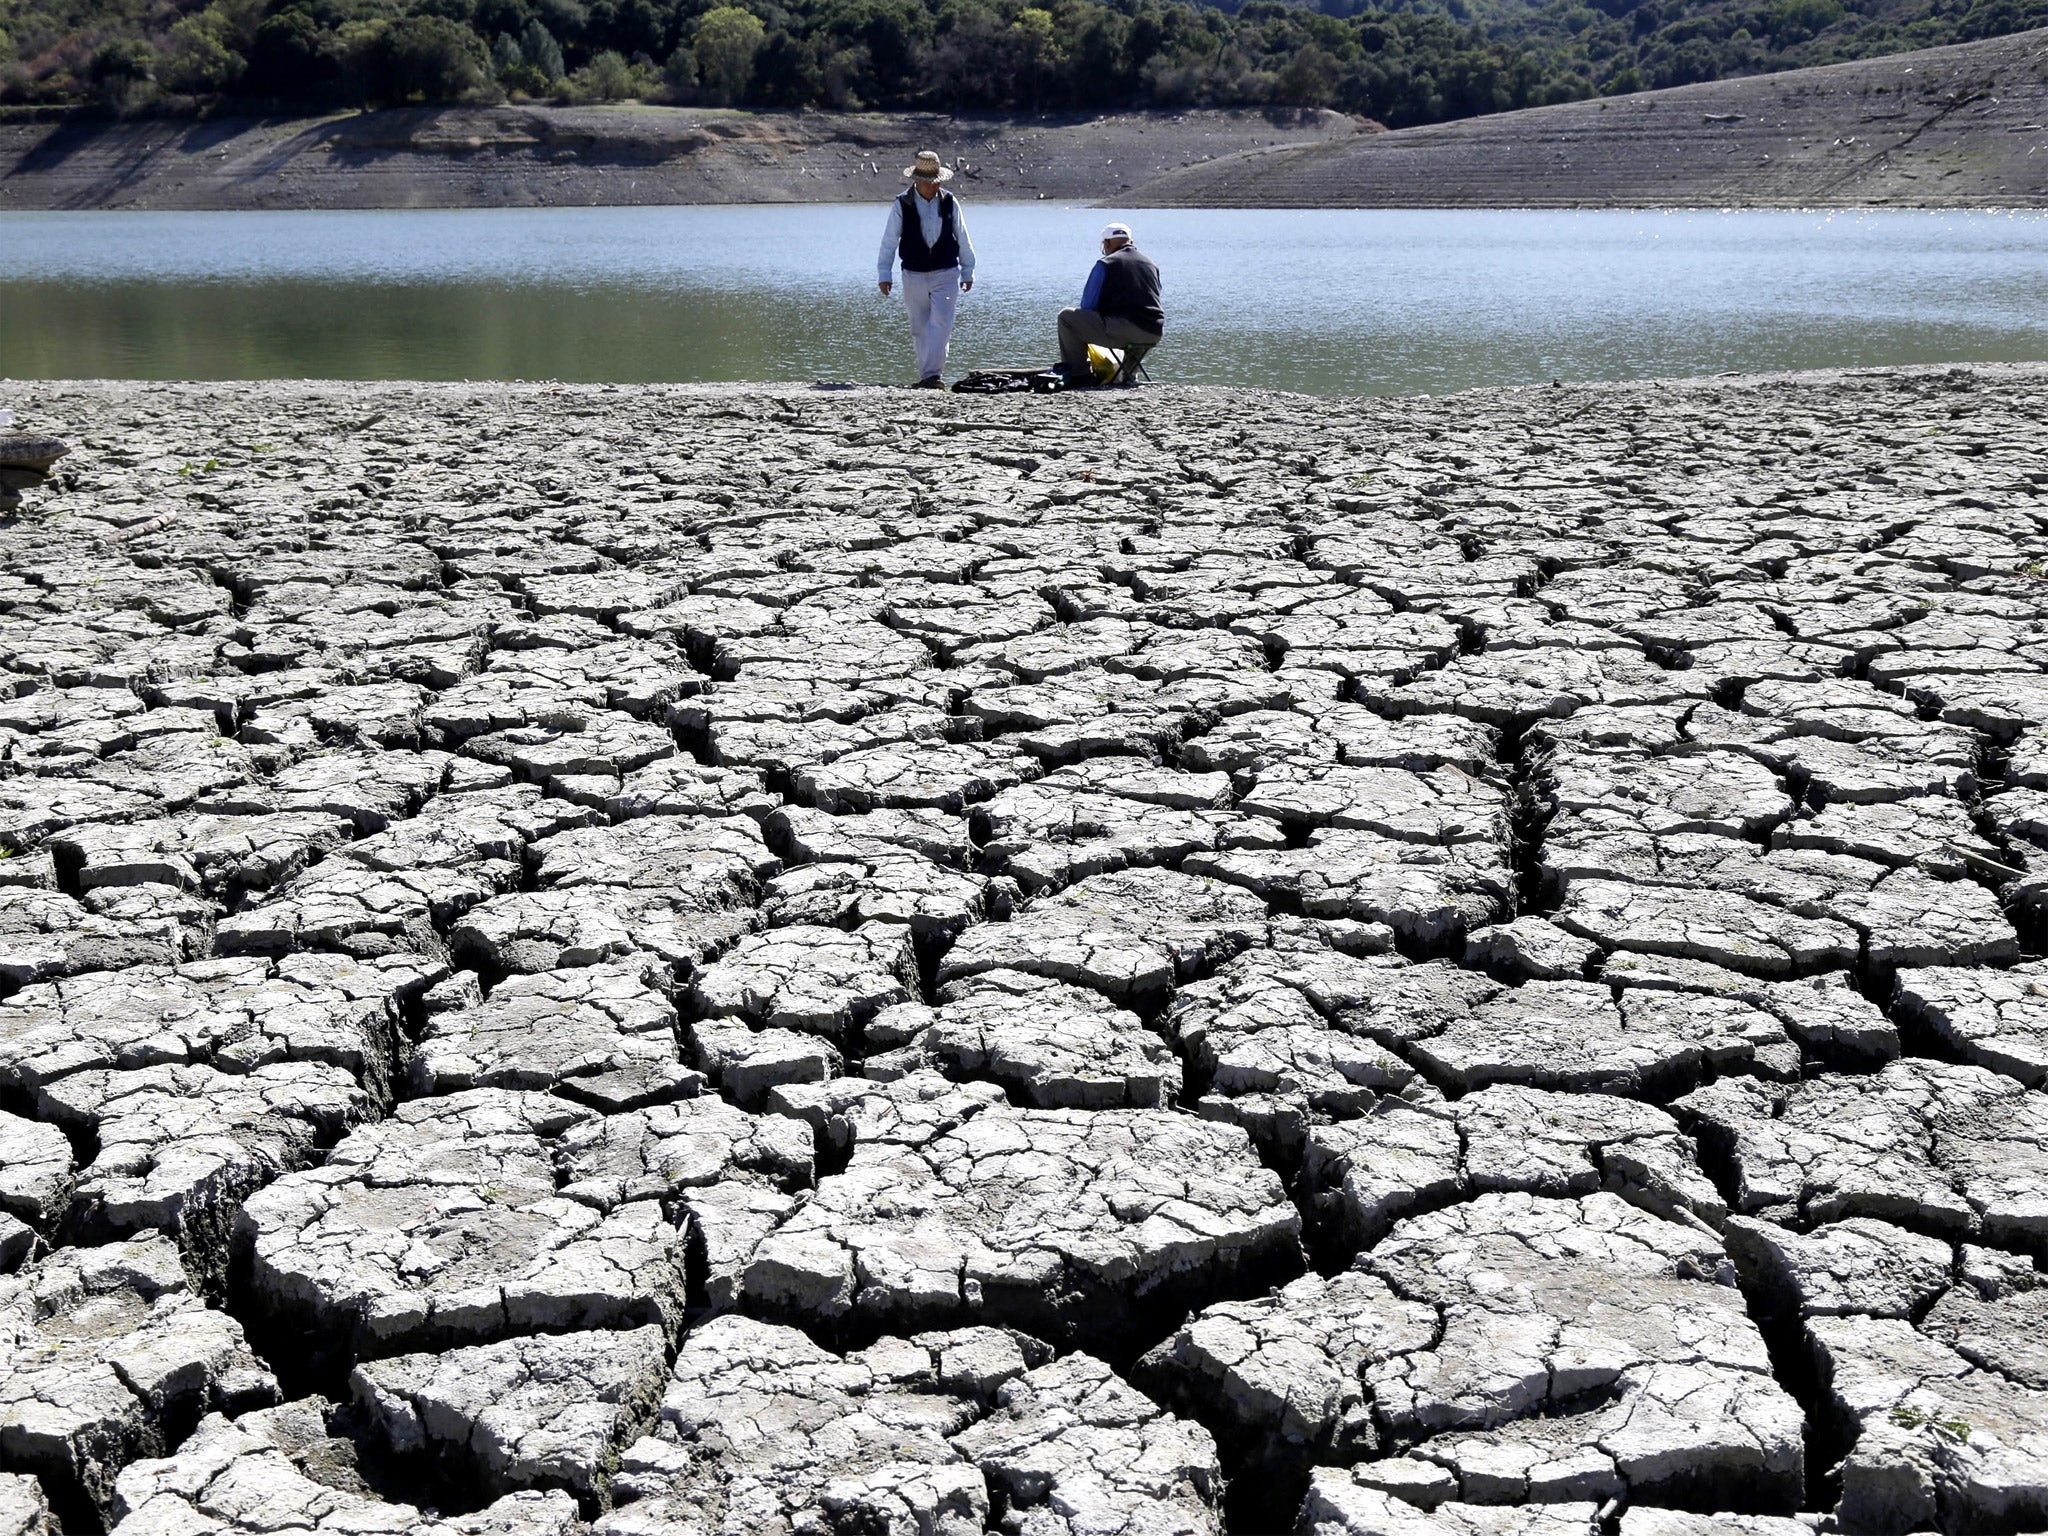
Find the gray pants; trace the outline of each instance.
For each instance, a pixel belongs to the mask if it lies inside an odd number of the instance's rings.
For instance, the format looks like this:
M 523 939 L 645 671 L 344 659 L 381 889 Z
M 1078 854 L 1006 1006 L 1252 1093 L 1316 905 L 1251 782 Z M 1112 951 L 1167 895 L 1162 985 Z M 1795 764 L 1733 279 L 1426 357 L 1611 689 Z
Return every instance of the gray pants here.
M 1087 347 L 1092 344 L 1120 351 L 1135 351 L 1141 355 L 1161 342 L 1161 334 L 1147 331 L 1125 318 L 1102 315 L 1099 311 L 1070 308 L 1060 313 L 1057 323 L 1062 366 L 1070 370 L 1084 369 L 1087 363 Z
M 910 325 L 920 379 L 942 374 L 946 363 L 960 294 L 960 270 L 955 267 L 928 273 L 902 271 L 901 285 Z

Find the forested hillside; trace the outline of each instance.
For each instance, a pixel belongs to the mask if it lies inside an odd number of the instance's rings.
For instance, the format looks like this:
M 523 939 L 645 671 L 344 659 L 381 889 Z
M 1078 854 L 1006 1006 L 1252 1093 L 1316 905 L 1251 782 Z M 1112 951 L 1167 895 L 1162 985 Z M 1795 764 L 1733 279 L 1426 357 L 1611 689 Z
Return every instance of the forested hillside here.
M 1528 53 L 1544 75 L 1586 81 L 1606 95 L 1827 64 L 2001 36 L 2048 24 L 2048 0 L 1536 0 L 1317 0 L 1329 14 L 1439 15 L 1477 27 L 1488 39 Z
M 317 111 L 360 106 L 531 99 L 861 109 L 1025 112 L 1202 106 L 1328 106 L 1404 127 L 1581 98 L 1994 35 L 2048 22 L 2048 0 L 1424 0 L 1317 0 L 1320 7 L 1259 0 L 1233 8 L 1168 0 L 475 0 L 0 0 L 0 104 L 59 103 L 116 112 Z

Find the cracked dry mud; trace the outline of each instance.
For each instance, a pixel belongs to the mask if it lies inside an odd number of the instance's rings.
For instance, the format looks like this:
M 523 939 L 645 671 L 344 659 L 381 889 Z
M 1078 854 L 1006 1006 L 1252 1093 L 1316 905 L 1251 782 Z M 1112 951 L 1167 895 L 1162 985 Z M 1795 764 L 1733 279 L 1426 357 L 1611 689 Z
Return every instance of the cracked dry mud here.
M 0 1536 L 295 1531 L 423 1536 L 1178 1536 L 1683 1536 L 2048 1530 L 2048 369 L 1990 367 L 1351 401 L 1171 389 L 1047 400 L 768 389 L 31 385 L 9 403 L 75 450 L 0 534 Z

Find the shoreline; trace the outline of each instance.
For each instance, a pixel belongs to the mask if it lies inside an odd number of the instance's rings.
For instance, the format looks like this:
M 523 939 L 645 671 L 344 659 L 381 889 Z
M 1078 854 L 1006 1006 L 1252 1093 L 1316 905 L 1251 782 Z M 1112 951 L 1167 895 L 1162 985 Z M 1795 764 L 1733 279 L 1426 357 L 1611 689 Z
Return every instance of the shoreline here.
M 1084 197 L 977 196 L 975 207 L 1031 207 L 1041 202 L 1072 208 L 1121 210 L 1135 213 L 1197 211 L 1293 214 L 1380 212 L 1401 213 L 1600 213 L 1657 215 L 1712 215 L 1758 213 L 1800 215 L 1925 214 L 2048 215 L 2048 201 L 1996 203 L 1757 203 L 1561 202 L 1413 203 L 1327 206 L 1308 203 L 1280 203 L 1254 208 L 1169 201 L 1092 201 Z M 624 209 L 718 208 L 735 210 L 854 206 L 886 208 L 885 198 L 848 198 L 808 203 L 769 199 L 725 202 L 476 204 L 390 207 L 274 207 L 210 209 L 110 207 L 0 209 L 21 214 L 72 213 L 186 213 L 190 212 L 380 214 L 403 213 L 520 213 L 538 211 L 618 211 Z
M 573 398 L 591 402 L 623 396 L 690 403 L 725 400 L 795 405 L 952 403 L 971 414 L 975 402 L 1027 402 L 1025 409 L 1058 412 L 1073 407 L 1143 416 L 1149 401 L 1178 410 L 1186 402 L 1291 402 L 1313 415 L 1348 406 L 1368 410 L 1418 406 L 1475 405 L 1567 395 L 1597 400 L 1657 391 L 1683 396 L 1778 389 L 1864 388 L 1874 384 L 1944 382 L 2000 388 L 2035 382 L 2048 395 L 2048 358 L 2023 361 L 1970 361 L 1483 385 L 1440 393 L 1334 394 L 1230 384 L 1150 383 L 1135 389 L 1098 388 L 1045 395 L 960 395 L 899 384 L 791 380 L 623 382 L 522 379 L 483 380 L 287 378 L 235 380 L 112 378 L 13 378 L 0 374 L 0 403 L 20 413 L 44 395 L 88 391 L 114 398 L 136 394 L 180 399 L 265 398 L 315 404 L 341 392 L 371 398 L 468 400 Z M 942 433 L 966 432 L 957 409 L 936 424 Z
M 2048 358 L 2022 361 L 1980 361 L 1776 370 L 1488 385 L 1439 393 L 1333 395 L 1255 386 L 1159 382 L 1132 389 L 1094 389 L 1028 397 L 1029 403 L 1045 405 L 1090 401 L 1139 407 L 1150 399 L 1227 398 L 1294 400 L 1325 408 L 1347 404 L 1469 401 L 1497 397 L 1545 396 L 1565 390 L 1596 395 L 1667 389 L 1689 392 L 1965 377 L 1998 387 L 2038 377 L 2048 387 Z M 0 374 L 0 390 L 19 392 L 161 391 L 228 396 L 277 392 L 312 398 L 343 390 L 363 394 L 568 394 L 597 397 L 626 394 L 712 399 L 737 398 L 832 400 L 877 400 L 909 395 L 919 400 L 1024 402 L 1018 395 L 966 396 L 919 390 L 910 385 L 781 380 L 633 382 L 629 381 L 368 379 L 302 377 L 237 380 L 97 378 L 14 378 Z

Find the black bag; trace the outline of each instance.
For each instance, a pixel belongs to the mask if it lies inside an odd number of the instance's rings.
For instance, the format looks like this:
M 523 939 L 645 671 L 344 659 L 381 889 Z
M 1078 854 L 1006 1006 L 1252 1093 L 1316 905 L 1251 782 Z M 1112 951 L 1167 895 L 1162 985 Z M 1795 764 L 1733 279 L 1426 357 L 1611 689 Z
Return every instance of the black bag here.
M 996 370 L 980 370 L 971 372 L 952 386 L 952 392 L 974 394 L 995 394 L 1025 392 L 1032 388 L 1027 378 L 1013 372 Z
M 952 387 L 955 393 L 1008 393 L 1028 391 L 1036 393 L 1059 392 L 1073 387 L 1057 367 L 1047 368 L 984 369 L 971 372 Z

